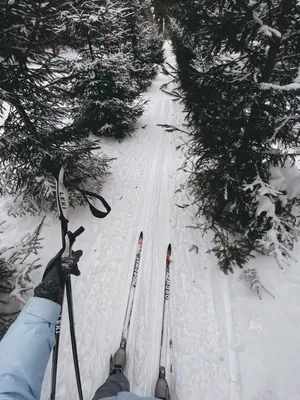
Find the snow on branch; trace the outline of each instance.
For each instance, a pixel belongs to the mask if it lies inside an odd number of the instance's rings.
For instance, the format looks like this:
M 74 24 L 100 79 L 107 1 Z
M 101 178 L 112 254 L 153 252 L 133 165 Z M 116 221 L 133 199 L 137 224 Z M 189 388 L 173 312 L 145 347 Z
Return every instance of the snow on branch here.
M 269 83 L 264 82 L 260 85 L 262 89 L 266 90 L 271 89 L 285 91 L 296 90 L 300 90 L 300 83 L 294 82 L 290 84 L 284 85 L 280 85 Z
M 292 252 L 294 241 L 300 237 L 299 220 L 299 216 L 294 210 L 294 205 L 299 193 L 300 173 L 298 169 L 293 166 L 283 168 L 273 167 L 269 170 L 270 174 L 269 183 L 267 183 L 258 175 L 252 183 L 244 186 L 245 191 L 251 191 L 256 204 L 256 215 L 247 230 L 248 233 L 253 232 L 258 230 L 259 232 L 255 242 L 257 247 L 264 254 L 269 255 L 274 257 L 281 269 L 284 264 L 288 264 L 288 259 L 294 259 Z
M 275 299 L 275 296 L 262 285 L 255 269 L 247 269 L 239 277 L 242 281 L 243 279 L 250 284 L 251 289 L 256 291 L 259 298 L 262 299 L 262 295 L 261 294 L 262 290 L 266 292 L 268 294 Z
M 277 38 L 281 39 L 282 37 L 282 35 L 278 30 L 271 27 L 265 24 L 264 23 L 259 17 L 257 13 L 258 12 L 253 11 L 253 16 L 254 20 L 262 27 L 259 30 L 259 32 L 269 37 L 272 37 L 274 34 Z
M 292 83 L 285 85 L 281 85 L 264 82 L 261 83 L 260 87 L 265 90 L 274 89 L 274 90 L 285 91 L 296 90 L 300 90 L 300 69 L 299 67 L 298 75 Z
M 13 321 L 22 306 L 27 301 L 28 292 L 34 288 L 34 283 L 31 277 L 31 273 L 40 267 L 37 257 L 33 259 L 28 257 L 36 254 L 41 247 L 41 231 L 45 216 L 34 232 L 24 236 L 19 243 L 13 246 L 0 249 L 0 335 L 0 339 Z

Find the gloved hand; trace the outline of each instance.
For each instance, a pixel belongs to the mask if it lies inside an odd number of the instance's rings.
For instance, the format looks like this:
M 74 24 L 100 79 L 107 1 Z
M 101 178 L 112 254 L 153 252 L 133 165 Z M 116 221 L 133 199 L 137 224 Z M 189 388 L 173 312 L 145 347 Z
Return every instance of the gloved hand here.
M 65 249 L 61 249 L 57 254 L 48 264 L 44 273 L 42 281 L 34 290 L 34 296 L 48 299 L 53 301 L 61 305 L 63 296 L 63 291 L 66 280 L 69 278 L 70 274 L 77 276 L 79 276 L 80 272 L 77 264 L 79 260 L 83 253 L 80 249 L 72 253 L 69 257 L 61 258 L 61 256 Z

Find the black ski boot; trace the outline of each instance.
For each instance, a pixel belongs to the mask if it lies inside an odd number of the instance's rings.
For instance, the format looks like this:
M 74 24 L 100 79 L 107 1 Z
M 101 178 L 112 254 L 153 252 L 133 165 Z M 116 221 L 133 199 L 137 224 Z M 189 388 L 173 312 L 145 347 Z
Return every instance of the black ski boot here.
M 155 398 L 161 399 L 164 400 L 169 400 L 170 398 L 169 391 L 169 387 L 167 381 L 165 377 L 165 369 L 164 367 L 160 367 L 159 373 L 159 377 L 156 384 L 155 391 Z
M 113 374 L 119 373 L 123 373 L 125 368 L 126 362 L 126 339 L 122 339 L 120 347 L 113 356 L 111 354 L 110 363 L 110 370 L 109 377 Z

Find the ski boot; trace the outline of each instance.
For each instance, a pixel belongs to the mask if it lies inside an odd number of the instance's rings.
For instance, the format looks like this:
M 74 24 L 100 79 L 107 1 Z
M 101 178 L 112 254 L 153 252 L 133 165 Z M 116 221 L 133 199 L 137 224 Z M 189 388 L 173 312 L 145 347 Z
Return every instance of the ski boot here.
M 113 357 L 111 354 L 110 361 L 110 370 L 109 377 L 113 374 L 119 373 L 123 373 L 125 368 L 126 362 L 126 339 L 122 339 L 121 343 L 119 348 L 114 355 Z
M 164 400 L 168 400 L 170 399 L 169 388 L 167 381 L 165 377 L 165 369 L 164 367 L 160 367 L 159 373 L 159 377 L 156 384 L 155 391 L 155 398 Z

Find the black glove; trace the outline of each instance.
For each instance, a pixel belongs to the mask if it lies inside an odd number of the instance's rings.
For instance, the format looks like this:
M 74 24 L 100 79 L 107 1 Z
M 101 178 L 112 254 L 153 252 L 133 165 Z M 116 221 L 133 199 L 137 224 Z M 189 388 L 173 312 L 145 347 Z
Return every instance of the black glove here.
M 72 253 L 69 257 L 61 258 L 61 256 L 65 249 L 61 249 L 57 254 L 48 264 L 44 273 L 42 281 L 34 290 L 34 296 L 48 299 L 53 301 L 61 305 L 62 304 L 63 292 L 66 280 L 69 278 L 70 274 L 77 276 L 79 276 L 80 272 L 77 264 L 79 260 L 83 253 L 80 249 Z

